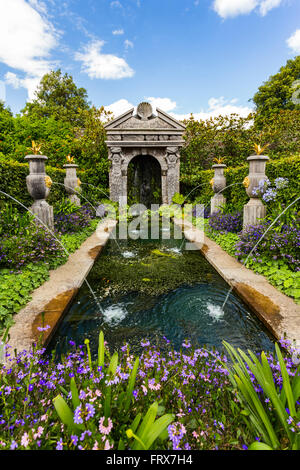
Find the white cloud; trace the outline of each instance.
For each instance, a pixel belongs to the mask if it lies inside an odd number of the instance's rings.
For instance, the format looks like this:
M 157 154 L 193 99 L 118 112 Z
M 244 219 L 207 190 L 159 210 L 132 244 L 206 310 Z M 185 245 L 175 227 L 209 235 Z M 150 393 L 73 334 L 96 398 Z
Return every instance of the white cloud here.
M 158 107 L 159 108 L 166 112 L 168 112 L 176 108 L 177 105 L 175 101 L 173 101 L 169 98 L 162 98 L 149 97 L 145 98 L 153 107 L 154 108 Z
M 121 99 L 105 107 L 106 110 L 109 111 L 113 112 L 115 118 L 122 114 L 134 107 L 134 105 L 129 102 L 129 101 L 125 99 Z
M 124 41 L 125 49 L 128 50 L 129 48 L 133 48 L 134 46 L 133 42 L 127 39 Z
M 274 8 L 278 7 L 284 0 L 214 0 L 213 5 L 213 9 L 223 18 L 235 17 L 241 15 L 248 14 L 255 10 L 257 10 L 264 17 L 268 12 Z
M 55 65 L 49 60 L 51 51 L 57 44 L 58 35 L 53 26 L 42 13 L 45 12 L 45 4 L 36 0 L 30 0 L 30 4 L 23 0 L 0 0 L 0 61 L 11 68 L 26 74 L 21 78 L 11 72 L 6 73 L 7 83 L 17 87 L 26 87 L 29 99 L 33 99 L 35 89 L 42 76 L 50 70 Z M 38 8 L 39 12 L 34 7 Z
M 76 60 L 82 62 L 82 71 L 88 74 L 89 77 L 93 79 L 120 79 L 133 76 L 135 72 L 127 63 L 124 59 L 111 54 L 104 54 L 100 52 L 104 44 L 104 41 L 98 40 L 94 40 L 84 47 L 84 52 L 78 52 L 74 55 Z
M 214 0 L 213 7 L 214 9 L 222 18 L 233 17 L 237 16 L 241 14 L 246 14 L 251 12 L 257 6 L 258 2 L 257 0 Z
M 204 120 L 222 115 L 224 116 L 232 114 L 237 114 L 243 117 L 247 117 L 254 109 L 246 106 L 239 106 L 236 104 L 238 100 L 236 98 L 231 100 L 225 100 L 224 97 L 217 98 L 211 97 L 208 102 L 208 109 L 204 110 L 202 109 L 196 112 L 192 110 L 194 118 L 197 120 Z M 151 103 L 155 112 L 157 107 L 167 112 L 176 119 L 180 121 L 185 119 L 189 119 L 191 113 L 185 114 L 180 114 L 173 111 L 177 108 L 177 103 L 169 98 L 165 98 L 145 97 L 145 100 Z M 105 107 L 106 111 L 112 111 L 116 117 L 122 114 L 135 106 L 126 99 L 121 99 Z
M 271 10 L 274 8 L 278 7 L 282 2 L 282 0 L 263 0 L 260 5 L 259 10 L 261 15 L 264 16 Z
M 237 114 L 243 117 L 247 117 L 253 110 L 252 108 L 245 106 L 240 106 L 236 105 L 237 99 L 225 100 L 224 97 L 216 98 L 213 97 L 208 100 L 208 109 L 206 110 L 201 109 L 201 110 L 197 112 L 193 112 L 193 115 L 196 120 L 204 120 L 216 117 L 220 115 L 224 116 L 232 114 Z M 190 113 L 188 114 L 180 114 L 172 112 L 170 113 L 175 119 L 180 120 L 188 119 L 190 117 Z
M 300 54 L 300 29 L 298 29 L 287 39 L 287 43 L 289 47 L 290 48 L 291 48 L 294 53 L 299 54 Z
M 6 100 L 6 92 L 5 85 L 3 81 L 0 81 L 0 101 L 1 101 L 5 102 Z
M 115 35 L 122 35 L 124 34 L 124 30 L 122 29 L 118 29 L 120 30 L 116 30 L 112 31 L 112 34 Z

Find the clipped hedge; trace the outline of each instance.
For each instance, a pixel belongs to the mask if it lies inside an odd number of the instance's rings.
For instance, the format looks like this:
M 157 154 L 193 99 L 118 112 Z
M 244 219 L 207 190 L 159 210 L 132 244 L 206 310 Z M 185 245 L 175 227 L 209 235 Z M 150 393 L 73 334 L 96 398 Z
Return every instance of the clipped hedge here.
M 27 190 L 26 183 L 26 177 L 29 173 L 29 167 L 28 163 L 22 163 L 12 160 L 7 160 L 0 158 L 0 190 L 7 193 L 18 200 L 27 207 L 31 206 L 33 201 Z M 105 194 L 109 194 L 108 188 L 108 168 L 100 168 L 96 167 L 95 169 L 77 172 L 78 176 L 82 182 L 82 195 L 92 202 L 105 197 Z M 49 204 L 53 204 L 60 201 L 67 196 L 63 186 L 65 174 L 65 170 L 56 168 L 50 166 L 46 166 L 46 172 L 53 182 L 48 200 Z M 0 202 L 12 202 L 8 197 L 0 192 Z M 93 186 L 88 186 L 84 183 L 90 183 Z
M 26 177 L 29 173 L 28 163 L 22 163 L 12 160 L 7 160 L 2 157 L 0 160 L 0 190 L 6 192 L 17 199 L 26 206 L 32 205 L 32 200 L 26 188 Z M 289 179 L 289 184 L 286 194 L 286 202 L 289 202 L 294 195 L 300 193 L 300 155 L 277 160 L 271 160 L 267 162 L 266 171 L 267 176 L 272 180 L 278 177 L 284 177 Z M 108 184 L 109 162 L 106 162 L 91 169 L 83 171 L 78 170 L 78 176 L 82 182 L 82 195 L 92 202 L 92 203 L 109 195 Z M 209 204 L 210 200 L 214 193 L 209 182 L 213 178 L 214 170 L 203 170 L 191 176 L 182 174 L 180 179 L 181 187 L 181 193 L 188 197 L 188 200 L 192 201 L 197 200 L 198 203 Z M 233 185 L 224 191 L 224 195 L 227 199 L 227 203 L 234 208 L 241 210 L 242 206 L 249 200 L 242 182 L 248 174 L 248 164 L 239 167 L 226 169 L 225 174 L 227 181 L 227 185 Z M 62 200 L 66 195 L 64 187 L 53 183 L 48 201 L 51 204 Z M 50 166 L 46 166 L 46 171 L 53 181 L 62 184 L 65 176 L 65 170 L 56 168 Z M 7 197 L 0 193 L 0 201 L 8 201 Z M 90 186 L 86 185 L 87 182 Z
M 266 167 L 266 174 L 271 181 L 279 177 L 283 177 L 289 179 L 289 185 L 285 194 L 285 203 L 289 203 L 294 197 L 300 193 L 300 155 L 294 156 L 279 160 L 268 160 Z M 189 200 L 198 202 L 204 204 L 209 204 L 211 198 L 214 194 L 211 187 L 210 182 L 214 174 L 213 170 L 204 170 L 190 177 L 185 175 L 181 175 L 181 193 L 187 196 L 190 192 Z M 234 208 L 241 210 L 243 205 L 247 203 L 249 199 L 242 183 L 244 179 L 248 174 L 249 167 L 248 164 L 240 167 L 226 169 L 225 174 L 227 181 L 227 185 L 233 185 L 224 191 L 224 195 L 227 199 L 227 203 Z

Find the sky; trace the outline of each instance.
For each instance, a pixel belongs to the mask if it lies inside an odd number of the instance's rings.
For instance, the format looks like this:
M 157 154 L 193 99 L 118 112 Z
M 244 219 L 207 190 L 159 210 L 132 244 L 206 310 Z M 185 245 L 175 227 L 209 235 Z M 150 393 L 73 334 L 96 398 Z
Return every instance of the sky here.
M 260 85 L 289 60 L 300 54 L 300 0 L 0 0 L 0 99 L 4 100 L 14 113 L 19 113 L 27 101 L 34 99 L 34 93 L 42 76 L 51 70 L 59 68 L 72 76 L 77 86 L 87 90 L 90 103 L 98 107 L 104 106 L 118 116 L 142 101 L 147 101 L 169 113 L 177 119 L 185 119 L 193 112 L 196 119 L 203 119 L 221 114 L 225 115 L 234 112 L 244 116 L 249 114 L 253 106 L 251 99 Z

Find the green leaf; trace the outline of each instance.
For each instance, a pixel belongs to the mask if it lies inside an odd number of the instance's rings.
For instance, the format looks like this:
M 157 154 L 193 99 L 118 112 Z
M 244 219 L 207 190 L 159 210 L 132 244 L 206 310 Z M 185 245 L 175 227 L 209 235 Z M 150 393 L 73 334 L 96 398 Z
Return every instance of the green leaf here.
M 253 442 L 248 448 L 248 450 L 274 450 L 270 446 L 262 442 Z
M 132 394 L 135 382 L 139 364 L 139 358 L 136 358 L 132 371 L 130 376 L 129 381 L 127 388 L 125 402 L 124 407 L 124 411 L 126 414 L 128 410 L 132 399 Z
M 111 374 L 113 376 L 115 375 L 118 363 L 118 354 L 119 353 L 115 352 L 112 357 L 108 368 L 108 374 Z
M 61 395 L 59 395 L 53 399 L 53 403 L 57 413 L 62 423 L 68 427 L 69 431 L 77 430 L 81 430 L 85 428 L 83 427 L 85 426 L 74 423 L 74 419 L 72 410 L 70 408 L 66 402 Z
M 290 411 L 291 416 L 295 417 L 296 415 L 295 403 L 294 398 L 291 387 L 289 375 L 286 368 L 281 352 L 277 343 L 275 343 L 275 347 L 277 356 L 279 361 L 281 372 L 283 383 L 283 388 L 284 388 L 288 403 L 288 407 Z
M 104 350 L 105 352 L 104 343 L 104 336 L 103 331 L 100 331 L 99 336 L 98 356 L 98 367 L 104 367 Z
M 74 410 L 80 405 L 80 403 L 78 391 L 74 377 L 71 378 L 70 387 L 72 395 L 72 402 Z
M 174 419 L 174 415 L 172 414 L 166 414 L 158 419 L 151 427 L 146 435 L 146 436 L 143 441 L 145 445 L 146 449 L 149 449 L 157 438 L 163 433 L 172 422 Z

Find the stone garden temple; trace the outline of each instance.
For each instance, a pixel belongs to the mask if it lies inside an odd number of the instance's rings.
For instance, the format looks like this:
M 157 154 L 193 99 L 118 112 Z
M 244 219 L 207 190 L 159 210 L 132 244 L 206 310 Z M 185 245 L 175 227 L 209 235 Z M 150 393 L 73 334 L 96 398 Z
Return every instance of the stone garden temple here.
M 185 126 L 160 109 L 156 109 L 157 115 L 154 115 L 150 103 L 143 102 L 138 105 L 136 115 L 133 108 L 105 125 L 107 136 L 106 143 L 108 147 L 111 166 L 109 178 L 110 182 L 110 199 L 123 205 L 127 204 L 128 191 L 132 185 L 131 193 L 134 197 L 134 202 L 139 202 L 149 206 L 149 202 L 156 202 L 166 204 L 170 204 L 175 193 L 179 191 L 180 161 L 180 149 L 184 143 L 182 136 L 185 130 Z M 153 200 L 153 194 L 160 200 Z

